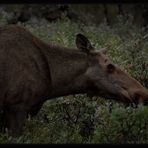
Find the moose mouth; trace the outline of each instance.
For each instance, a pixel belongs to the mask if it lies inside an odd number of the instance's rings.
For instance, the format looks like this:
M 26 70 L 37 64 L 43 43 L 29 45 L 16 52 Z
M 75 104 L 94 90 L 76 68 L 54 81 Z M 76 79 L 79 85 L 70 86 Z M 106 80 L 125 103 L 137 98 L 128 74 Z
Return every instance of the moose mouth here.
M 107 96 L 109 98 L 107 99 L 112 99 L 118 101 L 118 102 L 122 102 L 127 105 L 129 105 L 127 106 L 131 105 L 135 104 L 137 106 L 139 104 L 146 105 L 144 106 L 148 105 L 148 98 L 146 99 L 144 99 L 139 95 L 138 94 L 130 95 L 128 91 L 124 89 L 123 88 L 121 92 L 118 93 L 120 94 L 111 94 Z
M 121 91 L 116 92 L 116 91 L 112 93 L 113 92 L 104 92 L 99 90 L 99 92 L 97 88 L 93 88 L 93 90 L 89 91 L 88 96 L 94 97 L 92 96 L 97 96 L 110 100 L 108 99 L 113 100 L 114 100 L 118 102 L 120 102 L 127 105 L 127 106 L 135 104 L 137 106 L 139 104 L 148 105 L 148 97 L 147 99 L 143 99 L 137 94 L 135 94 L 131 96 L 127 90 L 123 88 L 121 89 L 119 90 Z
M 148 97 L 145 99 L 143 99 L 140 95 L 136 94 L 133 96 L 133 101 L 136 105 L 139 104 L 144 104 L 142 105 L 147 106 L 148 104 Z

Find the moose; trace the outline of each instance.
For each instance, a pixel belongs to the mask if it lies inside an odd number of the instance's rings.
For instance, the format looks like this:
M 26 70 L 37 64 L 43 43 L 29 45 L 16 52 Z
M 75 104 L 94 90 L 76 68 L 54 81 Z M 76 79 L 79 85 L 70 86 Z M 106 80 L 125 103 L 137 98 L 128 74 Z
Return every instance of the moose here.
M 87 38 L 80 33 L 76 35 L 76 43 L 77 49 L 62 47 L 58 45 L 48 44 L 32 34 L 32 33 L 23 27 L 15 25 L 8 25 L 0 28 L 0 91 L 1 89 L 0 98 L 0 109 L 2 112 L 4 123 L 8 130 L 8 133 L 14 137 L 20 136 L 22 134 L 25 121 L 28 115 L 35 116 L 39 111 L 46 100 L 62 96 L 73 94 L 85 94 L 103 97 L 107 99 L 114 99 L 126 103 L 134 102 L 135 103 L 143 103 L 148 101 L 148 94 L 147 89 L 142 86 L 138 81 L 130 76 L 110 60 L 106 55 L 107 49 L 103 48 L 99 50 L 95 49 Z

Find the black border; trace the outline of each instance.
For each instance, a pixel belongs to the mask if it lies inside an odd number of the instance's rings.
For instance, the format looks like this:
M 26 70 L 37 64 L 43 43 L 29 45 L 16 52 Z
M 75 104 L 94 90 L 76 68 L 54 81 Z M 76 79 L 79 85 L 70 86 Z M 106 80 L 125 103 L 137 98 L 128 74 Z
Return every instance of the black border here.
M 112 4 L 119 3 L 125 3 L 129 4 L 138 3 L 148 3 L 148 0 L 0 0 L 0 4 L 68 4 L 66 3 L 71 4 L 88 4 L 103 3 L 108 3 Z

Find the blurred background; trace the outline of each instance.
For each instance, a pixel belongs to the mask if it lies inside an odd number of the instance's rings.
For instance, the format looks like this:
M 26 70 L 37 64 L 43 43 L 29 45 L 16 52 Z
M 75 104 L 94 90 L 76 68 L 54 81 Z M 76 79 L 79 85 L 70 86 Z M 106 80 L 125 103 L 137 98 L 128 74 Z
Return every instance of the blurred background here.
M 4 5 L 1 4 L 0 8 L 1 14 L 0 12 L 0 17 L 5 17 L 3 16 L 5 13 L 6 21 L 8 24 L 12 23 L 14 24 L 18 22 L 26 22 L 34 19 L 38 17 L 39 18 L 45 19 L 49 21 L 50 22 L 56 21 L 59 19 L 70 19 L 71 21 L 78 22 L 82 22 L 85 24 L 98 24 L 102 22 L 106 22 L 110 26 L 117 22 L 120 16 L 126 23 L 127 20 L 132 21 L 132 23 L 137 25 L 140 26 L 147 26 L 148 22 L 148 3 L 129 4 L 119 3 L 109 4 L 105 3 L 101 4 L 102 3 L 98 4 L 45 4 L 10 4 Z

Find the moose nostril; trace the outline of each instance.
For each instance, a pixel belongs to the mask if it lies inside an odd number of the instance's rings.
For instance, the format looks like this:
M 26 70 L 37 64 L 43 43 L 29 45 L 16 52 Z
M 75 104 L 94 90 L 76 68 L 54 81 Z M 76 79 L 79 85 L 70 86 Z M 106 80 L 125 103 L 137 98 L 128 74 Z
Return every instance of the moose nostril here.
M 127 90 L 127 87 L 123 86 L 121 87 L 125 90 Z

